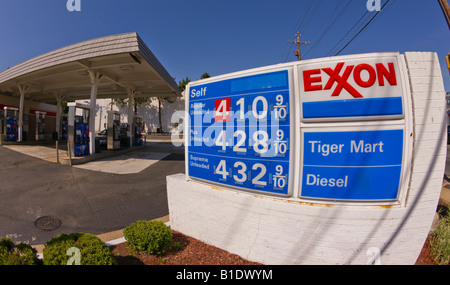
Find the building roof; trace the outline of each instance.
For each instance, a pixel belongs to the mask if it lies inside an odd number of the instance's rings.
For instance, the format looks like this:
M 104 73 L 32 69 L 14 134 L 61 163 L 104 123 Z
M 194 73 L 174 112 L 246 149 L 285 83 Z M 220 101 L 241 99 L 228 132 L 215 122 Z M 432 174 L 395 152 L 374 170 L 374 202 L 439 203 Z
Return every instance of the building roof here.
M 128 98 L 127 88 L 135 91 L 135 97 L 162 97 L 181 96 L 175 81 L 142 40 L 137 33 L 127 33 L 94 39 L 64 47 L 44 54 L 7 69 L 0 74 L 0 92 L 18 97 L 20 94 L 18 85 L 28 86 L 25 99 L 50 103 L 56 101 L 56 96 L 62 96 L 63 100 L 70 101 L 90 99 L 91 85 L 89 70 L 102 74 L 98 85 L 97 98 Z

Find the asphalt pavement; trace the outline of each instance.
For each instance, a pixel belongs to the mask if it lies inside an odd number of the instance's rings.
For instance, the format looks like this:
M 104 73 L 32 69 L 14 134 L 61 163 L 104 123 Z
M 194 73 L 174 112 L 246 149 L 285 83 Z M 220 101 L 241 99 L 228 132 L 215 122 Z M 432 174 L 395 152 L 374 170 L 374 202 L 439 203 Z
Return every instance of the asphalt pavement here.
M 150 220 L 168 216 L 168 207 L 166 191 L 166 175 L 185 173 L 184 153 L 182 148 L 174 148 L 172 144 L 167 142 L 153 142 L 122 155 L 71 167 L 46 160 L 38 155 L 31 156 L 32 148 L 20 152 L 12 146 L 0 146 L 0 237 L 9 237 L 15 242 L 25 242 L 32 245 L 43 244 L 59 234 L 65 233 L 84 232 L 98 235 L 119 230 L 138 220 Z M 119 170 L 111 166 L 126 163 L 127 167 Z M 45 151 L 38 150 L 41 156 Z

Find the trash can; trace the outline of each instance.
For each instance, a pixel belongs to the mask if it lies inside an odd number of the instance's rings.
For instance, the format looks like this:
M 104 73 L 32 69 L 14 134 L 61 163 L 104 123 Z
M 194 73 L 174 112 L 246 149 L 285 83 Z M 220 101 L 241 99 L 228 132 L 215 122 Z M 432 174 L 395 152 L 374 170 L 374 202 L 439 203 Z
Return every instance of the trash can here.
M 95 152 L 93 153 L 100 153 L 101 150 L 99 149 L 101 148 L 100 145 L 100 140 L 101 139 L 97 138 L 95 140 Z

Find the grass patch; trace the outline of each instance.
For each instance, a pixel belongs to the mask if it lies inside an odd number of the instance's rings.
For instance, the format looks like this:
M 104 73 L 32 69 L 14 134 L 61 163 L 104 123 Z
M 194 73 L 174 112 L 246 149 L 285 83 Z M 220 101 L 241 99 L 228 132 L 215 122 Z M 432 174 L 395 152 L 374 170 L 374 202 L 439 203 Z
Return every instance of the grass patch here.
M 438 210 L 439 218 L 439 223 L 437 228 L 432 232 L 429 244 L 430 250 L 430 254 L 435 264 L 440 265 L 450 265 L 450 218 L 448 214 L 448 207 L 442 207 Z

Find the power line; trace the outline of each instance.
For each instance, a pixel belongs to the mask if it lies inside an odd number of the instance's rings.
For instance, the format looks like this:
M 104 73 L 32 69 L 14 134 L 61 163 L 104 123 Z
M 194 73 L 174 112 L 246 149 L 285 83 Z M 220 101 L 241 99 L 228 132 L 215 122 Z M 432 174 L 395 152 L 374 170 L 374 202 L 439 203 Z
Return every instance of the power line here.
M 330 15 L 325 18 L 326 19 L 330 19 L 334 18 L 336 13 L 337 13 L 339 6 L 342 5 L 342 1 L 336 1 L 336 7 L 333 9 L 332 10 Z M 312 34 L 314 35 L 313 38 L 311 40 L 315 39 L 315 36 L 319 34 L 319 32 L 323 30 L 327 23 L 327 21 L 326 20 L 322 20 L 322 25 Z M 325 30 L 328 29 L 329 25 L 328 26 Z M 318 41 L 313 41 L 316 42 Z
M 331 54 L 336 48 L 355 28 L 361 21 L 369 12 L 366 9 L 366 11 L 358 20 L 346 34 L 332 47 L 326 55 L 327 56 Z M 364 21 L 357 27 L 359 28 L 365 21 Z
M 383 9 L 390 1 L 391 0 L 387 0 L 381 8 L 380 11 L 377 11 L 374 16 L 370 19 L 364 27 L 360 30 L 359 31 L 351 40 L 347 42 L 347 44 L 336 53 L 335 56 L 340 54 L 353 40 L 361 34 L 361 32 L 365 30 L 375 18 Z
M 347 36 L 352 32 L 358 30 L 361 26 L 366 24 L 370 16 L 370 13 L 367 9 L 365 12 L 347 33 L 333 46 L 325 56 L 329 56 L 333 54 L 337 50 L 341 49 L 347 40 Z M 382 13 L 389 9 L 393 4 L 395 0 L 390 1 L 390 5 L 385 8 L 381 11 Z M 374 23 L 380 17 L 378 17 L 371 23 Z M 364 18 L 366 18 L 362 21 L 360 21 Z M 354 28 L 358 25 L 356 29 Z M 346 39 L 346 41 L 343 40 Z
M 343 8 L 342 6 L 342 8 L 337 15 L 335 15 L 338 10 L 338 5 L 336 8 L 332 14 L 333 15 L 329 18 L 333 20 L 331 20 L 323 31 L 318 40 L 315 40 L 313 45 L 306 51 L 305 55 L 309 54 L 309 52 L 314 51 L 315 51 L 315 49 L 320 43 L 325 36 L 330 30 L 331 28 L 349 6 L 352 1 L 353 0 L 349 0 Z
M 312 19 L 315 15 L 320 5 L 322 0 L 318 0 L 320 1 L 315 1 L 314 4 L 317 4 L 311 9 L 313 9 L 311 13 L 308 14 L 306 18 L 306 22 L 303 23 L 302 30 L 299 32 L 302 34 L 304 33 Z M 298 27 L 299 30 L 302 27 Z
M 300 27 L 302 27 L 305 21 L 307 15 L 308 15 L 313 3 L 314 3 L 314 0 L 309 0 L 309 1 L 305 9 L 301 12 L 304 12 L 300 15 L 296 25 L 294 26 L 292 31 L 291 32 L 292 35 L 295 32 L 293 31 L 299 30 Z

